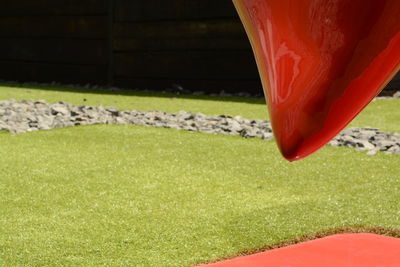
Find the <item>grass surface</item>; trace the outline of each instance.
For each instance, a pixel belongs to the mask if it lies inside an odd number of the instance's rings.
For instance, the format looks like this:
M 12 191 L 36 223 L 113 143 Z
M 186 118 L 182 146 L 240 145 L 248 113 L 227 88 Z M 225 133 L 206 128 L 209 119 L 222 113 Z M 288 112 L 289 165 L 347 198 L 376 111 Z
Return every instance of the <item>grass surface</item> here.
M 133 126 L 97 125 L 28 133 L 14 136 L 0 131 L 0 266 L 185 266 L 210 261 L 246 250 L 254 249 L 335 227 L 361 226 L 366 227 L 400 227 L 400 174 L 399 156 L 379 154 L 372 157 L 351 149 L 326 147 L 307 159 L 292 163 L 285 162 L 279 154 L 274 143 L 257 139 L 247 140 L 237 137 Z M 266 108 L 261 100 L 226 98 L 219 102 L 218 98 L 183 96 L 173 99 L 171 95 L 131 93 L 120 95 L 77 91 L 0 87 L 0 99 L 44 99 L 49 102 L 65 101 L 77 104 L 113 105 L 121 109 L 160 110 L 175 112 L 182 109 L 209 114 L 227 114 L 253 118 L 264 118 Z M 353 124 L 377 127 L 389 131 L 400 131 L 398 100 L 373 102 Z
M 393 99 L 389 100 L 382 100 L 373 102 L 368 105 L 350 125 L 351 126 L 356 126 L 360 127 L 369 126 L 374 127 L 380 129 L 384 131 L 400 133 L 400 99 Z
M 251 119 L 268 119 L 267 108 L 263 99 L 230 97 L 190 96 L 184 95 L 178 96 L 170 94 L 152 94 L 140 92 L 124 91 L 116 93 L 112 92 L 68 88 L 62 87 L 12 87 L 4 85 L 0 87 L 0 99 L 37 100 L 42 99 L 51 103 L 59 101 L 63 101 L 75 104 L 97 105 L 114 106 L 123 110 L 140 110 L 144 111 L 153 110 L 158 110 L 175 113 L 181 110 L 204 113 L 210 115 L 217 115 L 224 114 L 233 116 L 238 115 Z M 400 132 L 400 99 L 393 100 L 377 101 L 372 103 L 349 125 L 361 127 L 367 126 L 376 127 L 382 130 L 392 132 Z
M 280 158 L 274 143 L 257 139 L 247 140 L 238 137 L 214 135 L 173 130 L 131 126 L 102 125 L 70 128 L 15 135 L 0 133 L 1 158 L 0 197 L 0 266 L 187 266 L 212 260 L 244 250 L 260 247 L 329 228 L 356 225 L 367 226 L 400 227 L 400 168 L 398 156 L 380 154 L 372 157 L 351 149 L 328 147 L 300 162 L 289 163 Z

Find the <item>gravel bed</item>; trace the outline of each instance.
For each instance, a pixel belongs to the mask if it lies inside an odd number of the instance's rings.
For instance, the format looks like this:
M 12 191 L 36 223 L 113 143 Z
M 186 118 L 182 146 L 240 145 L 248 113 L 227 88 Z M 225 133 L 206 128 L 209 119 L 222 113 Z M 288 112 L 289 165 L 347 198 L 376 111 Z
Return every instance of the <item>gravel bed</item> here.
M 75 105 L 63 102 L 50 104 L 43 101 L 23 101 L 8 100 L 0 102 L 0 130 L 6 130 L 12 133 L 20 133 L 79 125 L 102 124 L 129 124 L 178 129 L 216 134 L 237 135 L 247 138 L 257 137 L 266 140 L 271 140 L 273 136 L 270 122 L 266 120 L 251 120 L 237 116 L 233 117 L 224 115 L 214 116 L 209 116 L 199 113 L 194 114 L 190 112 L 181 111 L 175 114 L 158 111 L 143 112 L 134 110 L 130 111 L 120 111 L 114 107 Z M 400 154 L 400 134 L 394 133 L 386 133 L 374 128 L 351 128 L 343 131 L 328 144 L 335 146 L 345 146 L 367 151 L 368 155 L 373 155 L 380 151 L 393 154 Z

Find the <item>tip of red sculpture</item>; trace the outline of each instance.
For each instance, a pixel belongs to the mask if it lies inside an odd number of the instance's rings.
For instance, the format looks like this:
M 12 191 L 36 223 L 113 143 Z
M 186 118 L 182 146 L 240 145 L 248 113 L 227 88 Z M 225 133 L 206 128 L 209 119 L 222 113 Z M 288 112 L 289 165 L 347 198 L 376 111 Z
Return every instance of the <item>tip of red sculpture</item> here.
M 304 1 L 233 0 L 236 6 L 252 44 L 261 78 L 266 95 L 275 136 L 279 147 L 284 157 L 291 161 L 303 158 L 311 154 L 323 146 L 341 130 L 380 92 L 400 68 L 400 0 L 391 0 L 369 1 L 367 6 L 364 0 Z

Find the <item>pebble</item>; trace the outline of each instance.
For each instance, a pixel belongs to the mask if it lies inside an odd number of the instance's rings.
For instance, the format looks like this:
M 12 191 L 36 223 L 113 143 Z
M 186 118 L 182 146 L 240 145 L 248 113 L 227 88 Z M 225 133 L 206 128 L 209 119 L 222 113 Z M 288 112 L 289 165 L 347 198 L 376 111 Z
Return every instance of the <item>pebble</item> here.
M 266 140 L 273 139 L 271 123 L 266 120 L 251 120 L 237 116 L 233 117 L 226 115 L 210 116 L 200 113 L 195 114 L 190 112 L 182 111 L 176 114 L 159 111 L 121 111 L 114 107 L 75 105 L 63 102 L 49 104 L 42 100 L 38 101 L 24 101 L 6 100 L 0 102 L 0 130 L 6 130 L 13 133 L 23 133 L 79 125 L 102 124 L 129 124 L 168 128 L 181 129 L 215 134 L 236 135 L 246 138 L 260 138 Z M 366 150 L 368 155 L 374 155 L 379 151 L 383 151 L 388 154 L 400 154 L 400 134 L 383 132 L 375 128 L 365 127 L 363 128 L 353 128 L 345 129 L 329 142 L 329 145 L 350 147 L 359 150 Z

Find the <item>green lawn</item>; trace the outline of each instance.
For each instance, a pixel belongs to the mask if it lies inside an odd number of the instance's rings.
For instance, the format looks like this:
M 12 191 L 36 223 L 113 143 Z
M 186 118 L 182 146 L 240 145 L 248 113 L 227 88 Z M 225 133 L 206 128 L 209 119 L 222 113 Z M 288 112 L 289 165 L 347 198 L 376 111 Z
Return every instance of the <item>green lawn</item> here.
M 0 266 L 188 266 L 213 260 L 245 250 L 261 247 L 326 229 L 345 226 L 385 227 L 400 228 L 400 159 L 398 155 L 384 155 L 368 156 L 361 152 L 346 148 L 326 147 L 307 159 L 291 163 L 282 159 L 274 143 L 255 139 L 125 125 L 96 125 L 27 133 L 14 136 L 4 132 L 0 133 Z M 83 96 L 91 104 L 113 105 L 125 109 L 154 109 L 158 106 L 178 110 L 196 102 L 200 111 L 207 114 L 219 113 L 238 114 L 248 117 L 252 114 L 261 114 L 262 105 L 232 101 L 200 100 L 185 98 L 174 100 L 164 96 L 157 97 L 121 96 L 39 90 L 11 89 L 2 87 L 0 91 L 0 99 L 17 98 L 45 99 L 51 102 L 62 100 L 77 104 Z M 376 101 L 364 115 L 372 117 L 381 106 L 383 116 L 392 116 L 395 109 L 386 115 L 385 103 L 400 103 L 396 101 Z M 382 129 L 395 129 L 399 123 L 391 124 L 389 117 Z M 225 113 L 223 107 L 231 109 Z
M 247 140 L 238 137 L 193 133 L 183 131 L 132 126 L 101 125 L 60 129 L 18 135 L 0 134 L 1 157 L 0 198 L 0 266 L 187 266 L 215 259 L 247 249 L 255 248 L 328 228 L 357 225 L 368 226 L 400 227 L 400 168 L 398 156 L 381 154 L 370 156 L 352 149 L 328 147 L 307 159 L 290 164 L 281 158 L 274 143 L 257 139 Z

